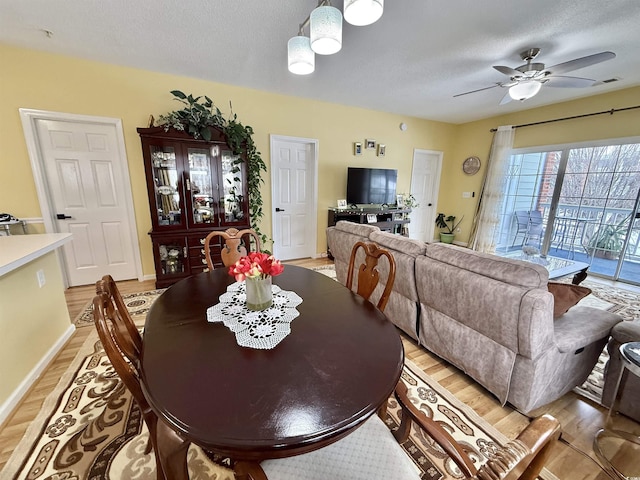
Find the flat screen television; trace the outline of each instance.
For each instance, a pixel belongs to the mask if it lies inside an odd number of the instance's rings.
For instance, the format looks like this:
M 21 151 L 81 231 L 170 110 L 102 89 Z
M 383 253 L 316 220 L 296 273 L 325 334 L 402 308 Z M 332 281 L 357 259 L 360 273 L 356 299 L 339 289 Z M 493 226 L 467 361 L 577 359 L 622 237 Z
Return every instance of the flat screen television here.
M 347 184 L 347 204 L 396 204 L 397 169 L 385 169 L 363 168 L 348 167 Z

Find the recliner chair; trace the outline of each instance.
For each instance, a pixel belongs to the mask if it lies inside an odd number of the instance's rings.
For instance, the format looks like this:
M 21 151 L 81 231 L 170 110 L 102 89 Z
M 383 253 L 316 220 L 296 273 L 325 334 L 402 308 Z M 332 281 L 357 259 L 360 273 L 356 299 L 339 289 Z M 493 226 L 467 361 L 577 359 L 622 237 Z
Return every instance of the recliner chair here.
M 619 349 L 620 345 L 630 342 L 635 342 L 640 341 L 640 324 L 629 321 L 623 321 L 614 326 L 611 331 L 611 335 L 607 348 L 610 358 L 605 367 L 602 403 L 605 407 L 610 407 L 613 401 L 614 397 L 617 379 L 622 366 Z M 627 373 L 625 382 L 620 385 L 620 401 L 617 411 L 639 422 L 640 422 L 640 402 L 637 401 L 640 396 L 640 378 L 634 375 Z

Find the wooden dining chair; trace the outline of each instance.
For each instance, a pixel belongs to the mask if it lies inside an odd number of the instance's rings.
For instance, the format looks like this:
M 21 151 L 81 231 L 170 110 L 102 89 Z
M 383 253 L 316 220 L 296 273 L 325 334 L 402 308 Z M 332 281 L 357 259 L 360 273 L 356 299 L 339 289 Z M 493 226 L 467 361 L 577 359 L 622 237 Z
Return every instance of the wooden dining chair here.
M 261 252 L 261 244 L 259 235 L 252 229 L 248 229 L 238 230 L 234 228 L 230 228 L 225 231 L 213 231 L 206 236 L 204 244 L 205 255 L 208 268 L 213 271 L 214 267 L 210 245 L 213 238 L 218 237 L 222 237 L 224 244 L 221 249 L 221 255 L 223 264 L 227 267 L 233 265 L 240 258 L 247 255 L 247 246 L 251 249 L 249 245 L 243 245 L 243 236 L 248 235 L 255 243 L 255 251 Z
M 550 415 L 544 415 L 535 419 L 513 440 L 490 455 L 486 463 L 478 467 L 464 448 L 438 423 L 428 417 L 410 401 L 406 385 L 400 380 L 394 394 L 402 408 L 401 423 L 397 431 L 391 432 L 378 416 L 374 415 L 355 431 L 337 442 L 321 449 L 301 455 L 274 460 L 266 460 L 260 463 L 240 462 L 235 466 L 236 478 L 242 480 L 317 480 L 331 478 L 336 480 L 362 478 L 369 480 L 383 480 L 400 477 L 404 480 L 418 480 L 421 476 L 400 444 L 406 441 L 413 423 L 436 442 L 460 469 L 465 479 L 478 480 L 536 480 L 561 432 L 559 422 Z
M 392 290 L 395 279 L 395 275 L 396 267 L 394 258 L 388 251 L 372 243 L 357 242 L 352 249 L 348 269 L 346 283 L 346 287 L 351 290 L 353 287 L 353 282 L 355 274 L 355 264 L 360 250 L 364 250 L 364 262 L 358 267 L 356 293 L 368 301 L 378 285 L 380 281 L 380 273 L 377 266 L 382 255 L 388 259 L 388 274 L 383 291 L 377 303 L 377 307 L 380 311 L 384 311 Z
M 119 342 L 118 342 L 129 361 L 134 362 L 137 366 L 142 349 L 142 337 L 129 313 L 123 298 L 114 280 L 111 275 L 104 275 L 101 280 L 96 281 L 96 295 L 104 293 L 108 296 L 114 307 L 113 315 L 108 319 L 113 321 L 113 326 L 117 329 Z
M 284 458 L 265 460 L 259 463 L 254 461 L 231 461 L 236 480 L 351 480 L 355 479 L 382 480 L 395 479 L 420 480 L 420 473 L 411 459 L 401 446 L 408 438 L 413 424 L 427 436 L 431 437 L 459 468 L 465 480 L 536 480 L 560 434 L 560 424 L 553 416 L 545 415 L 535 418 L 516 438 L 489 455 L 486 463 L 478 467 L 464 446 L 459 443 L 441 425 L 430 418 L 409 399 L 407 386 L 400 380 L 395 390 L 395 397 L 401 408 L 401 424 L 393 433 L 378 415 L 373 415 L 354 431 L 334 443 L 314 451 Z M 158 421 L 158 442 L 167 479 L 178 480 L 188 480 L 187 453 L 190 444 L 166 423 Z
M 93 310 L 94 322 L 102 345 L 115 371 L 131 394 L 141 412 L 149 432 L 149 443 L 145 452 L 146 455 L 153 449 L 156 462 L 156 480 L 166 480 L 162 467 L 162 463 L 157 445 L 157 432 L 158 418 L 151 408 L 142 391 L 139 368 L 139 362 L 129 360 L 129 355 L 136 356 L 130 349 L 131 345 L 120 327 L 121 321 L 118 316 L 114 303 L 110 294 L 106 292 L 101 292 L 93 298 Z M 130 353 L 125 353 L 127 349 Z

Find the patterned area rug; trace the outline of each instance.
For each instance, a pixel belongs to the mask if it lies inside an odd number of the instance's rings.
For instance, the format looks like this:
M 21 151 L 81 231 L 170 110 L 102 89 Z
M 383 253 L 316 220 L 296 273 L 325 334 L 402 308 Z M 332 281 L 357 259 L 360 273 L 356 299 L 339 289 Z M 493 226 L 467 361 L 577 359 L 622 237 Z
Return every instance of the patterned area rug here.
M 91 332 L 56 388 L 46 400 L 41 410 L 0 474 L 0 478 L 61 480 L 66 479 L 80 480 L 155 479 L 155 462 L 153 454 L 143 455 L 149 435 L 138 409 L 127 390 L 115 373 L 95 333 Z M 408 360 L 401 377 L 410 388 L 410 398 L 422 411 L 442 424 L 456 439 L 467 447 L 476 463 L 485 463 L 488 454 L 507 442 L 507 438 Z M 461 474 L 455 465 L 431 439 L 414 430 L 403 447 L 421 471 L 421 479 L 428 480 L 461 478 Z M 213 463 L 197 446 L 192 446 L 187 453 L 191 479 L 233 480 L 233 472 L 223 465 Z M 399 407 L 393 397 L 389 401 L 387 422 L 391 429 L 399 425 Z M 541 478 L 551 480 L 556 478 L 544 469 Z
M 144 323 L 144 318 L 154 300 L 166 289 L 159 289 L 143 292 L 123 295 L 124 302 L 132 317 L 137 317 L 142 316 L 142 320 L 138 323 Z M 89 326 L 94 328 L 93 311 L 92 300 L 85 305 L 82 312 L 72 321 L 76 327 L 84 327 Z M 137 321 L 139 319 L 133 318 Z

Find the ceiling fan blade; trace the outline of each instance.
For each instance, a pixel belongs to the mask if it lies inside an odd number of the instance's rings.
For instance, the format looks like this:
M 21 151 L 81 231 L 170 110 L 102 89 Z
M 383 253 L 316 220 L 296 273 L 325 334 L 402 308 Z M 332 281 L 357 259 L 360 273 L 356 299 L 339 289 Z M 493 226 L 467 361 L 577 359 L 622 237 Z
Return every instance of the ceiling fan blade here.
M 491 86 L 478 89 L 462 93 L 454 95 L 453 97 L 457 97 L 465 95 L 482 91 L 501 86 L 500 84 L 496 84 Z
M 499 103 L 499 105 L 503 105 L 512 101 L 512 99 L 509 93 L 509 91 L 508 90 Z
M 521 77 L 523 76 L 523 73 L 510 67 L 504 66 L 494 66 L 492 67 L 501 73 L 502 73 L 508 76 L 512 77 L 516 76 Z
M 593 86 L 596 82 L 596 80 L 584 78 L 565 76 L 559 76 L 554 75 L 547 77 L 545 84 L 547 86 L 559 88 L 580 88 Z
M 579 58 L 566 62 L 549 67 L 547 70 L 554 74 L 560 74 L 565 73 L 599 63 L 612 59 L 616 57 L 615 53 L 608 51 L 599 53 Z

